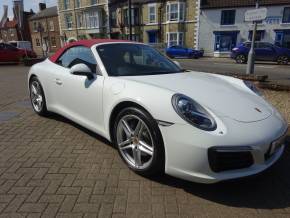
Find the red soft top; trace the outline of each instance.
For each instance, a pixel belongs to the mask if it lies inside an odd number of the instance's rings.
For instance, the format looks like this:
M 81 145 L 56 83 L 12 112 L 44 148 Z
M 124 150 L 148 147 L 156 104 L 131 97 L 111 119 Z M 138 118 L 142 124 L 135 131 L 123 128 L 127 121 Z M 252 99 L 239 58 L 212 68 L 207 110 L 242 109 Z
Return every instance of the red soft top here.
M 50 61 L 55 62 L 56 62 L 59 57 L 63 54 L 63 52 L 72 47 L 77 46 L 84 46 L 89 48 L 96 44 L 111 42 L 130 42 L 126 40 L 122 40 L 104 39 L 92 39 L 90 40 L 81 40 L 74 42 L 68 44 L 60 49 L 53 55 L 49 58 Z

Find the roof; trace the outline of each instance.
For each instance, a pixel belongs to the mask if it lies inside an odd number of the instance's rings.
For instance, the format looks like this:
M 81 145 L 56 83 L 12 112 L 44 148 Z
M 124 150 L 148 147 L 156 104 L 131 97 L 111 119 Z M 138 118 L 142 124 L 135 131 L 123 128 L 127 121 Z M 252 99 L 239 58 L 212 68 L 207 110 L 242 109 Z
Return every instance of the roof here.
M 51 17 L 58 16 L 57 6 L 53 6 L 55 7 L 50 7 L 43 10 L 30 17 L 29 20 L 33 20 L 40 19 L 48 17 Z
M 7 21 L 4 25 L 5 28 L 15 28 L 17 25 L 17 21 L 15 20 L 10 20 L 12 21 Z
M 60 49 L 53 55 L 49 58 L 51 62 L 56 62 L 59 57 L 63 54 L 63 52 L 72 47 L 79 46 L 84 46 L 89 48 L 93 46 L 94 45 L 102 43 L 115 42 L 131 42 L 126 40 L 122 40 L 104 39 L 93 39 L 91 40 L 82 40 L 70 43 Z
M 201 0 L 201 9 L 221 8 L 242 7 L 255 6 L 255 0 Z M 260 0 L 259 3 L 261 6 L 274 5 L 289 4 L 290 6 L 290 0 Z

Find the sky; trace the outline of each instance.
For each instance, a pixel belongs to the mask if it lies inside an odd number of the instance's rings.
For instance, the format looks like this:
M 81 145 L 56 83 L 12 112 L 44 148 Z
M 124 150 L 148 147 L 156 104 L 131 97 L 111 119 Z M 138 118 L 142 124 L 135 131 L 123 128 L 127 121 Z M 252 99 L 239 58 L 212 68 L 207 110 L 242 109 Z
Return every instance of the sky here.
M 38 12 L 38 5 L 41 1 L 42 2 L 47 4 L 47 7 L 56 6 L 57 4 L 57 0 L 24 0 L 24 7 L 25 11 L 30 11 L 31 7 L 32 8 L 34 12 Z M 9 17 L 13 17 L 12 7 L 13 5 L 13 0 L 0 0 L 0 19 L 2 18 L 3 12 L 3 5 L 8 5 L 9 9 Z

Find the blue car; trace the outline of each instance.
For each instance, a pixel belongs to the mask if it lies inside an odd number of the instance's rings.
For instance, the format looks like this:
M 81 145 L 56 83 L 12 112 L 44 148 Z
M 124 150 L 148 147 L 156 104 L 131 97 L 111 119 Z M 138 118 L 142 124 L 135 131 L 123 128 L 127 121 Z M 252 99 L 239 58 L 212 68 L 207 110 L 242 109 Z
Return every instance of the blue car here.
M 255 45 L 255 59 L 259 61 L 267 61 L 276 62 L 279 64 L 287 65 L 290 59 L 290 50 L 286 48 L 279 47 L 270 43 L 264 42 L 256 42 Z M 251 46 L 251 42 L 245 42 L 243 43 L 242 43 L 238 46 L 232 49 L 231 58 L 236 60 L 237 63 L 242 64 L 247 63 L 247 59 L 249 51 Z
M 181 46 L 171 46 L 166 49 L 166 55 L 171 58 L 177 58 L 175 57 L 184 58 L 199 58 L 203 56 L 203 51 L 191 49 L 192 48 L 185 48 Z

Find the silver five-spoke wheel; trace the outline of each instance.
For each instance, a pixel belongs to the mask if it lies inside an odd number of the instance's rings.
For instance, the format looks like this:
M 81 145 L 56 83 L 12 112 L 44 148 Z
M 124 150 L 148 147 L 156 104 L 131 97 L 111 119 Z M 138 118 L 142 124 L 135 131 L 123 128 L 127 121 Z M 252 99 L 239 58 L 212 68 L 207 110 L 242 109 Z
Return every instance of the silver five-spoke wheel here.
M 31 84 L 31 98 L 32 104 L 35 110 L 35 111 L 40 112 L 42 110 L 43 104 L 43 98 L 41 89 L 40 85 L 37 81 L 33 81 Z
M 146 169 L 151 163 L 153 158 L 154 150 L 154 142 L 151 134 L 149 129 L 143 120 L 138 117 L 134 115 L 124 115 L 119 121 L 117 127 L 117 143 L 121 154 L 127 163 L 132 167 L 136 169 Z

